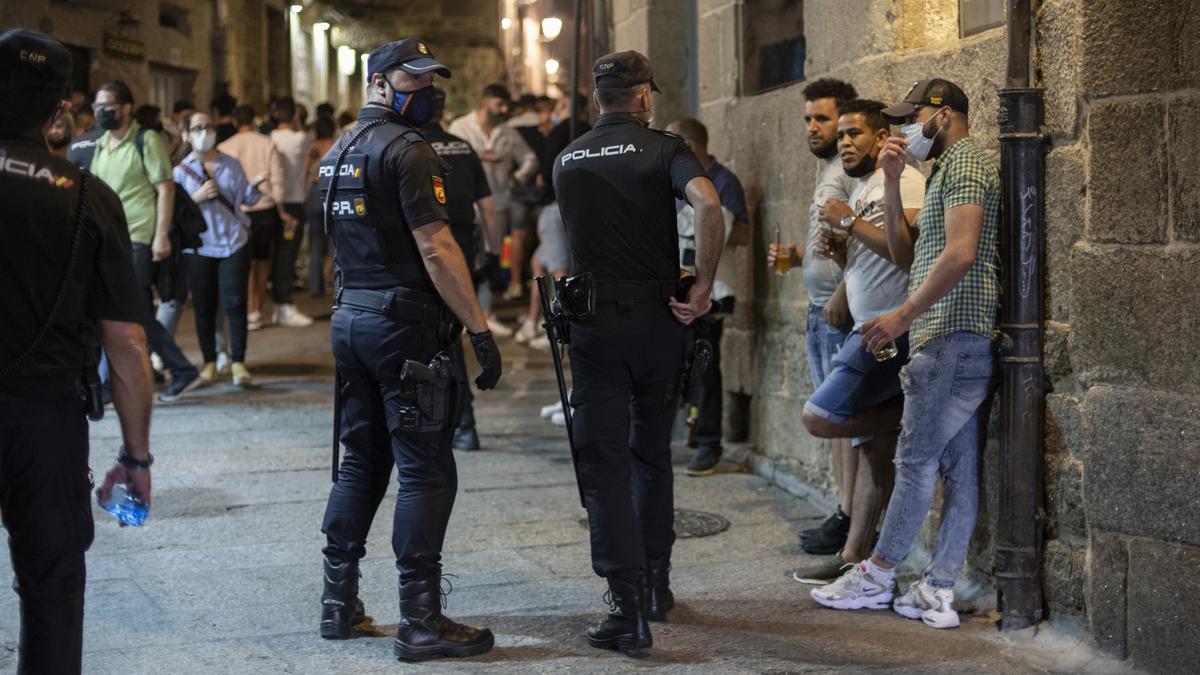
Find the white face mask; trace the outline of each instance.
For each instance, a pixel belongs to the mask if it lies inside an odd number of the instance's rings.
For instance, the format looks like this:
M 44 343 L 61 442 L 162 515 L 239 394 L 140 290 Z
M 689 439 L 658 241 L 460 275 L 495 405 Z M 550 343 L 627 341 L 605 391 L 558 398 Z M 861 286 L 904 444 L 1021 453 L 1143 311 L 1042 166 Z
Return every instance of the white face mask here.
M 189 140 L 194 150 L 200 153 L 206 153 L 214 147 L 216 142 L 215 133 L 210 131 L 202 131 L 189 134 Z
M 933 137 L 926 137 L 923 132 L 925 123 L 914 123 L 901 126 L 899 131 L 907 139 L 907 152 L 914 160 L 923 161 L 927 159 L 936 138 L 941 130 L 940 125 Z

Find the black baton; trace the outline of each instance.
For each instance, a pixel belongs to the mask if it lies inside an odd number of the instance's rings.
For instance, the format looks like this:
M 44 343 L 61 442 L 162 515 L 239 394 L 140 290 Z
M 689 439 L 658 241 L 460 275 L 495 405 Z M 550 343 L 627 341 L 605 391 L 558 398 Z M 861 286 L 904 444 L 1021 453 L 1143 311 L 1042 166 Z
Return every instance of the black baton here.
M 573 437 L 572 412 L 567 391 L 560 348 L 561 324 L 565 319 L 554 314 L 551 305 L 548 287 L 544 276 L 538 276 L 536 280 L 543 317 L 543 326 L 546 331 L 550 346 L 566 426 L 568 442 L 577 483 L 581 505 L 586 509 L 583 483 L 580 473 L 580 461 Z

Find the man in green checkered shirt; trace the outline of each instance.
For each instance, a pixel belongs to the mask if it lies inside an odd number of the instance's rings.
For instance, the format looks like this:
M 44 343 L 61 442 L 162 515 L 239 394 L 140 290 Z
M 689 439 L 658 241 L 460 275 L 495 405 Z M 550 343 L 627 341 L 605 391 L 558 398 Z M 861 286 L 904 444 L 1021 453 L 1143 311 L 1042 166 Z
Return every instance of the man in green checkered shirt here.
M 895 612 L 935 628 L 952 628 L 960 623 L 953 606 L 953 586 L 965 558 L 978 508 L 978 457 L 982 430 L 986 428 L 994 362 L 992 350 L 999 302 L 998 252 L 997 248 L 1000 183 L 995 167 L 969 136 L 967 96 L 953 83 L 940 78 L 912 83 L 903 101 L 882 111 L 891 122 L 905 125 L 891 136 L 880 157 L 885 177 L 885 212 L 888 246 L 894 263 L 910 272 L 909 298 L 897 311 L 863 323 L 862 338 L 867 350 L 877 352 L 908 331 L 911 357 L 900 373 L 905 399 L 898 448 L 895 486 L 875 553 L 831 584 L 811 592 L 818 604 L 840 609 L 884 608 L 894 599 L 894 568 L 905 559 L 927 514 L 939 475 L 944 484 L 944 502 L 934 555 L 921 580 L 913 583 L 894 604 Z M 915 160 L 935 159 L 927 185 L 923 206 L 914 225 L 904 219 L 898 182 L 907 155 Z

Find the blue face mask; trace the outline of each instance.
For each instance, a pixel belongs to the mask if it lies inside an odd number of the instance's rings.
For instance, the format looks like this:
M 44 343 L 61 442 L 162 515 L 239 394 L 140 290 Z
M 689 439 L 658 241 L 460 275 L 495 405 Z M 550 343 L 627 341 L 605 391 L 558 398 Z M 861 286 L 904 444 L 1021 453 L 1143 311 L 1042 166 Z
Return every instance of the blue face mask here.
M 384 78 L 392 92 L 391 108 L 414 126 L 421 127 L 429 123 L 433 117 L 435 96 L 433 84 L 411 92 L 399 92 Z

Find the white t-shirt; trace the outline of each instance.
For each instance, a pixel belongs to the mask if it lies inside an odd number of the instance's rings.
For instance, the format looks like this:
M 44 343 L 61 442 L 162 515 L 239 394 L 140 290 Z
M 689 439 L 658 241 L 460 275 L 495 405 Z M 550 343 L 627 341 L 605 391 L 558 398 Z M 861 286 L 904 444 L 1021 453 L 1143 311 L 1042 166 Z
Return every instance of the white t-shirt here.
M 304 132 L 292 129 L 276 129 L 271 132 L 270 136 L 282 157 L 284 172 L 284 203 L 303 203 L 307 201 L 309 184 L 305 171 L 305 163 L 311 149 L 311 142 Z
M 821 161 L 809 213 L 809 222 L 802 268 L 804 282 L 812 305 L 824 306 L 832 296 L 842 278 L 841 272 L 834 261 L 816 251 L 816 246 L 819 241 L 819 231 L 822 225 L 819 216 L 820 209 L 831 197 L 850 204 L 851 193 L 855 180 L 845 174 L 840 157 L 836 156 Z
M 844 273 L 848 303 L 857 329 L 866 321 L 889 313 L 899 308 L 907 298 L 908 274 L 891 262 L 875 254 L 855 237 L 850 237 L 847 248 L 847 263 Z M 857 186 L 850 198 L 849 205 L 860 218 L 881 229 L 885 228 L 884 199 L 884 174 L 881 168 L 868 177 L 855 179 Z M 925 186 L 924 177 L 913 167 L 906 165 L 900 179 L 900 192 L 903 210 L 922 208 Z

